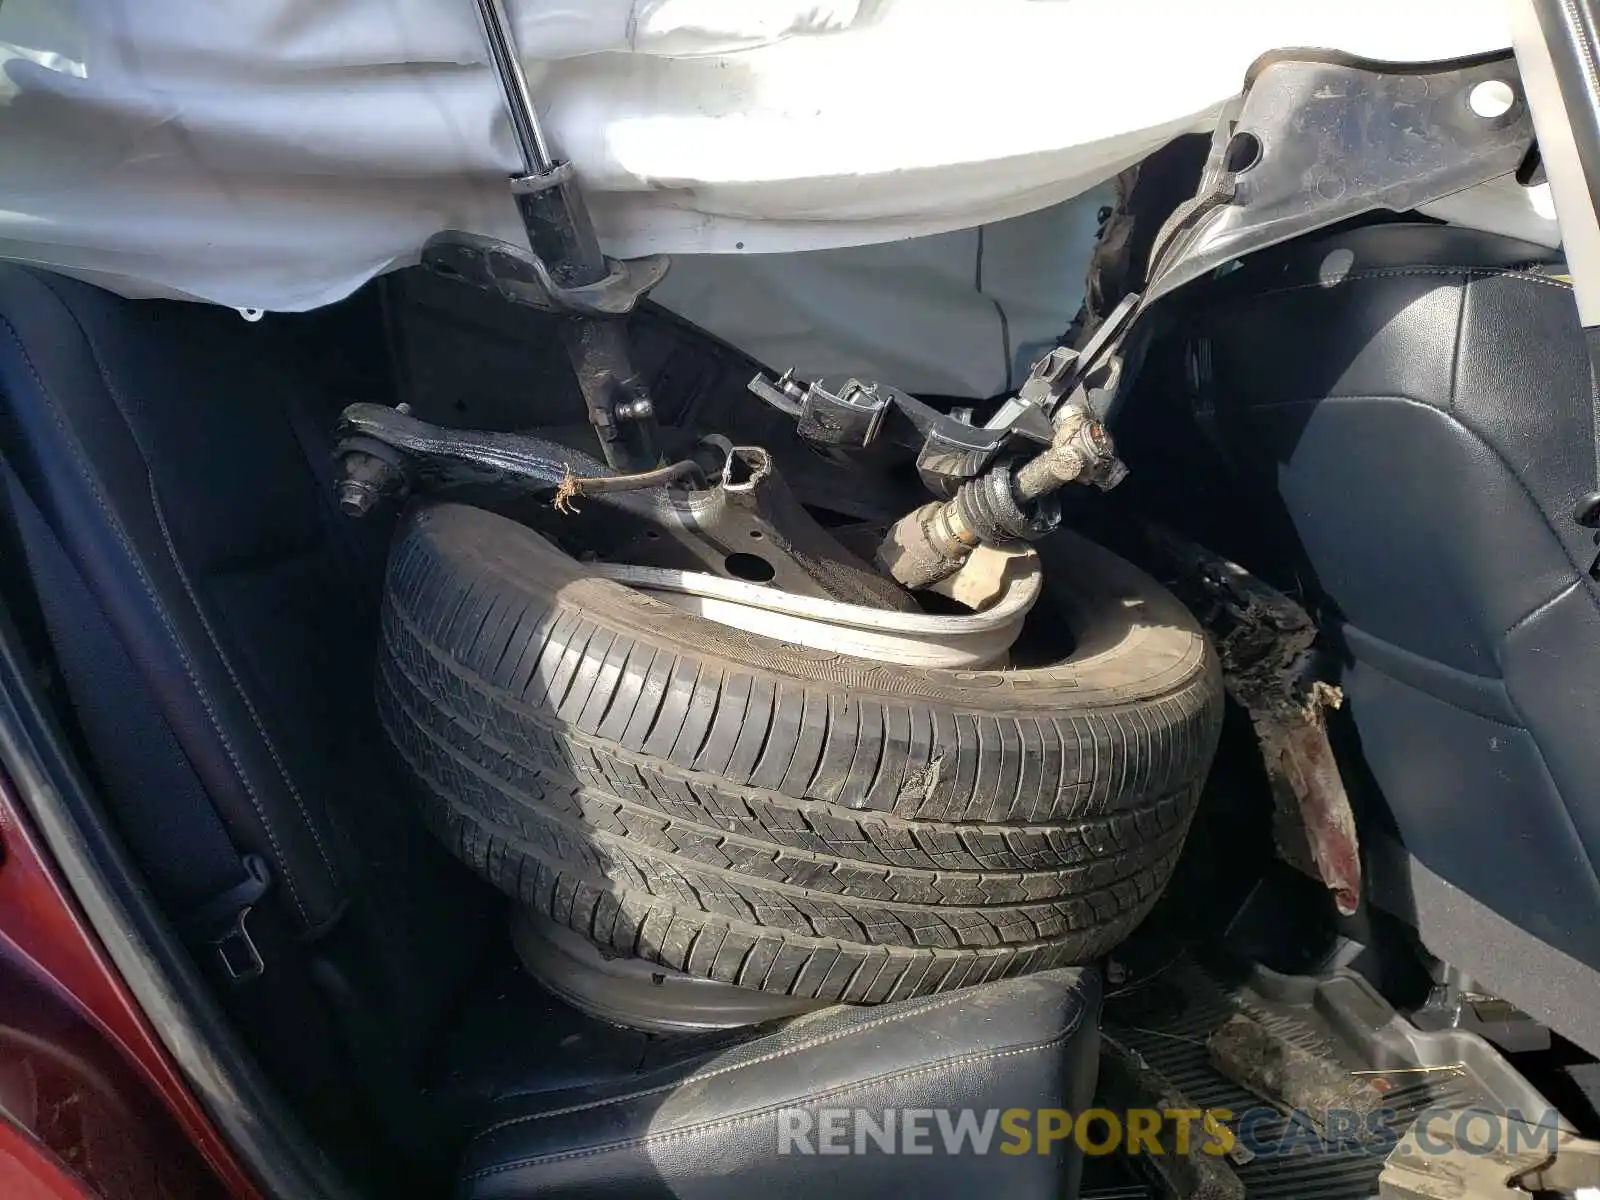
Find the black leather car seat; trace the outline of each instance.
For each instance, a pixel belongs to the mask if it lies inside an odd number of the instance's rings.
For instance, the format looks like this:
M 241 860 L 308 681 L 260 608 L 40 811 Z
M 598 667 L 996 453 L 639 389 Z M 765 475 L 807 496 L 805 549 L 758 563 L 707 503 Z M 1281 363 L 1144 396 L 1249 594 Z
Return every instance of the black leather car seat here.
M 1012 1140 L 998 1125 L 999 1113 L 1020 1108 L 1031 1131 L 1039 1108 L 1081 1113 L 1092 1104 L 1098 1052 L 1099 972 L 1093 968 L 1050 972 L 877 1007 L 825 1009 L 710 1054 L 676 1056 L 635 1071 L 611 1072 L 582 1081 L 511 1084 L 481 1112 L 462 1167 L 460 1196 L 480 1199 L 612 1197 L 711 1200 L 896 1196 L 963 1197 L 978 1195 L 1051 1198 L 1076 1196 L 1083 1158 L 1070 1136 L 1046 1146 Z M 949 1151 L 945 1129 L 974 1121 L 985 1151 L 973 1154 L 970 1140 Z
M 376 519 L 354 524 L 335 512 L 328 478 L 329 436 L 339 407 L 386 384 L 343 362 L 352 337 L 381 341 L 375 329 L 328 328 L 318 316 L 248 324 L 229 309 L 126 299 L 50 274 L 0 264 L 0 549 L 13 569 L 3 584 L 8 602 L 33 601 L 39 640 L 52 648 L 62 703 L 112 819 L 156 895 L 253 1037 L 258 1054 L 375 1194 L 425 1194 L 450 1188 L 462 1129 L 472 1137 L 458 1188 L 482 1196 L 719 1195 L 764 1190 L 775 1196 L 968 1195 L 985 1186 L 1015 1197 L 1070 1197 L 1078 1157 L 1068 1140 L 1033 1155 L 816 1157 L 775 1153 L 780 1109 L 923 1107 L 1081 1109 L 1090 1103 L 1097 1049 L 1099 983 L 1095 971 L 1061 971 L 878 1009 L 837 1009 L 723 1041 L 716 1052 L 656 1044 L 647 1062 L 629 1051 L 638 1035 L 603 1030 L 581 1083 L 553 1069 L 561 1051 L 534 1012 L 510 1025 L 463 1121 L 424 1087 L 446 1050 L 452 1008 L 475 977 L 484 940 L 503 929 L 498 904 L 417 826 L 391 781 L 375 725 L 371 656 L 386 530 Z
M 364 1145 L 382 1121 L 404 1121 L 401 1110 L 368 1119 L 366 1110 L 400 1094 L 479 959 L 492 923 L 480 889 L 405 816 L 373 718 L 369 684 L 385 528 L 342 522 L 326 499 L 327 439 L 357 356 L 341 357 L 343 331 L 283 318 L 250 325 L 229 309 L 193 304 L 132 302 L 52 274 L 0 265 L 0 458 L 8 558 L 17 561 L 12 603 L 28 591 L 65 691 L 62 700 L 111 815 L 156 896 L 240 1020 L 246 1022 L 279 1081 L 324 1131 Z
M 1152 352 L 1152 387 L 1164 361 L 1185 360 L 1168 376 L 1219 453 L 1204 470 L 1232 477 L 1242 489 L 1210 515 L 1218 546 L 1308 598 L 1340 659 L 1352 743 L 1345 758 L 1346 777 L 1358 785 L 1370 770 L 1379 811 L 1366 814 L 1375 833 L 1387 822 L 1414 859 L 1470 899 L 1575 961 L 1600 969 L 1600 599 L 1594 534 L 1573 521 L 1574 504 L 1596 488 L 1595 395 L 1571 288 L 1548 250 L 1492 235 L 1432 225 L 1392 224 L 1308 240 L 1259 254 L 1185 300 L 1170 336 Z M 1509 998 L 1528 991 L 1518 938 L 1486 934 L 1450 949 L 1455 962 Z

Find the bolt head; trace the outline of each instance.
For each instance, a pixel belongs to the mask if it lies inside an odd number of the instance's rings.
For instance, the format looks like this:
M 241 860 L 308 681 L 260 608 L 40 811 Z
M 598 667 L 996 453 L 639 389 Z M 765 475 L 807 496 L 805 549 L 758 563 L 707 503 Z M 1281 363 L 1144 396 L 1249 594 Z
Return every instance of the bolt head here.
M 342 513 L 348 517 L 359 518 L 363 517 L 371 511 L 377 500 L 377 493 L 371 488 L 353 480 L 346 480 L 341 483 L 338 489 L 338 504 Z

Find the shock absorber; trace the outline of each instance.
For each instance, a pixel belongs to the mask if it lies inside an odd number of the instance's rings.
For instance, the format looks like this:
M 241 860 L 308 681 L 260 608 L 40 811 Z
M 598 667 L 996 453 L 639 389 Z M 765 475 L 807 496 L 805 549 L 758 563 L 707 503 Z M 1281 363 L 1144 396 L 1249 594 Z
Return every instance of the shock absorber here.
M 661 465 L 658 422 L 645 381 L 633 367 L 625 317 L 666 271 L 665 258 L 621 264 L 604 256 L 570 162 L 557 158 L 540 124 L 502 0 L 475 0 L 491 57 L 502 86 L 523 170 L 509 182 L 533 254 L 506 243 L 456 231 L 437 234 L 423 250 L 423 263 L 441 274 L 471 282 L 517 302 L 565 314 L 561 333 L 607 464 L 621 472 L 648 471 Z

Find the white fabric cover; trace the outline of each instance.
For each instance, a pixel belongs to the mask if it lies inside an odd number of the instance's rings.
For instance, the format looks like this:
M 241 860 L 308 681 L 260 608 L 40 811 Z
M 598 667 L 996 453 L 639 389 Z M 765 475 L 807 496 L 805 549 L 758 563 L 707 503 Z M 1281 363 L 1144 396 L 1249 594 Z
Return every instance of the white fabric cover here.
M 1014 241 L 997 223 L 1079 195 L 1182 131 L 1202 128 L 1264 50 L 1314 44 L 1398 61 L 1447 57 L 1508 46 L 1499 0 L 772 0 L 508 0 L 551 140 L 576 164 L 609 251 L 622 257 L 664 250 L 680 257 L 661 299 L 749 350 L 809 368 L 926 363 L 902 385 L 978 395 L 1005 385 L 1008 357 L 995 307 L 965 278 L 979 225 L 1000 243 Z M 471 0 L 5 0 L 0 5 L 0 255 L 72 272 L 130 295 L 181 295 L 243 308 L 293 311 L 334 301 L 377 273 L 411 261 L 426 236 L 447 225 L 520 239 L 503 180 L 518 164 Z M 1050 298 L 1051 313 L 1012 331 L 1012 347 L 1056 332 L 1075 307 L 1086 246 L 1082 204 L 1041 222 L 1080 238 L 1073 248 L 1012 248 L 986 272 L 985 291 Z M 932 234 L 946 237 L 852 255 L 835 249 Z M 1519 197 L 1490 205 L 1496 220 L 1523 221 Z M 736 256 L 826 250 L 786 261 Z
M 510 0 L 552 138 L 578 166 L 612 253 L 774 252 L 859 244 L 978 225 L 1039 208 L 1084 191 L 1203 118 L 1237 89 L 1252 58 L 1276 46 L 1324 45 L 1389 59 L 1439 58 L 1509 45 L 1497 0 L 834 0 Z M 94 272 L 130 291 L 166 291 L 270 310 L 328 302 L 413 253 L 426 235 L 447 224 L 515 238 L 519 232 L 502 181 L 517 164 L 471 0 L 5 0 L 0 18 L 0 254 Z

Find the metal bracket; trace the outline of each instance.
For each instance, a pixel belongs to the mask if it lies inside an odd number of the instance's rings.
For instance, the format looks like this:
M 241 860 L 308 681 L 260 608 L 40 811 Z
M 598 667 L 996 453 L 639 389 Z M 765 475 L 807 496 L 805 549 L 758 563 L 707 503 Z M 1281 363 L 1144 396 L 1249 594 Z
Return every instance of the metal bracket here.
M 1141 315 L 1156 301 L 1239 258 L 1357 216 L 1380 210 L 1405 211 L 1517 171 L 1533 144 L 1534 128 L 1510 54 L 1412 68 L 1319 51 L 1293 50 L 1266 55 L 1251 67 L 1243 94 L 1223 112 L 1197 195 L 1177 208 L 1155 239 L 1143 294 L 1126 295 L 1079 351 L 1060 348 L 1040 359 L 1021 391 L 989 422 L 1025 430 L 1030 410 L 1058 415 L 1068 401 L 1107 422 L 1113 419 L 1122 384 L 1123 350 Z M 1483 103 L 1488 88 L 1496 103 Z
M 600 318 L 626 316 L 665 277 L 671 261 L 665 256 L 651 256 L 627 261 L 605 258 L 608 274 L 598 282 L 574 287 L 559 285 L 542 259 L 527 249 L 499 239 L 457 230 L 445 230 L 430 237 L 421 251 L 421 265 L 442 278 L 468 283 L 511 302 L 546 312 Z
M 882 437 L 917 453 L 916 465 L 925 485 L 938 496 L 950 496 L 966 481 L 983 472 L 1016 433 L 1012 426 L 976 426 L 958 416 L 944 413 L 911 395 L 888 385 L 851 379 L 834 389 L 824 381 L 810 383 L 796 378 L 792 369 L 774 381 L 759 373 L 748 385 L 748 390 L 778 410 L 797 418 L 797 431 L 807 442 L 824 450 L 864 450 Z M 1043 440 L 1050 440 L 1047 428 Z
M 612 559 L 640 565 L 686 568 L 775 586 L 789 592 L 890 610 L 917 611 L 915 603 L 901 588 L 840 543 L 807 512 L 780 477 L 770 454 L 760 447 L 734 445 L 719 436 L 703 439 L 702 446 L 715 448 L 725 459 L 712 487 L 704 490 L 664 493 L 647 515 L 651 527 L 609 555 Z
M 613 561 L 709 572 L 723 577 L 771 583 L 788 591 L 885 609 L 910 610 L 915 606 L 906 593 L 839 542 L 808 513 L 783 482 L 768 451 L 756 446 L 735 446 L 719 436 L 701 440 L 700 456 L 642 473 L 620 474 L 583 452 L 532 435 L 451 429 L 424 422 L 398 409 L 358 403 L 342 412 L 336 454 L 345 469 L 340 498 L 350 515 L 361 516 L 380 500 L 419 491 L 439 493 L 496 486 L 513 494 L 552 494 L 560 525 L 617 543 L 605 556 Z M 669 484 L 685 482 L 701 486 L 672 489 Z M 390 474 L 371 478 L 376 467 Z
M 1142 298 L 1138 293 L 1123 297 L 1080 350 L 1059 347 L 1037 361 L 1015 400 L 1007 403 L 1021 409 L 1015 417 L 1004 407 L 989 424 L 996 425 L 1004 419 L 1020 428 L 1026 411 L 1045 414 L 1047 435 L 1043 440 L 1049 442 L 1067 414 L 1077 409 L 1091 414 L 1102 421 L 1109 420 L 1122 379 L 1122 344 L 1141 308 Z
M 1129 296 L 1116 308 L 1082 350 L 1055 346 L 1038 360 L 1018 394 L 1004 402 L 985 425 L 975 425 L 962 414 L 942 412 L 909 394 L 887 385 L 850 379 L 837 389 L 797 379 L 792 369 L 774 381 L 759 373 L 747 388 L 771 406 L 797 419 L 797 433 L 810 444 L 826 450 L 862 450 L 881 436 L 916 452 L 916 465 L 923 482 L 935 495 L 951 499 L 964 483 L 986 472 L 1003 450 L 1047 448 L 1057 441 L 1061 421 L 1071 412 L 1084 411 L 1101 417 L 1120 380 L 1121 362 L 1115 352 L 1136 311 L 1140 297 Z
M 830 449 L 862 449 L 876 440 L 890 406 L 890 397 L 876 384 L 850 379 L 835 392 L 818 383 L 796 381 L 792 368 L 773 382 L 760 373 L 748 384 L 748 390 L 779 410 L 797 419 L 797 433 L 813 445 Z
M 1534 142 L 1534 130 L 1514 60 L 1508 54 L 1444 64 L 1405 67 L 1319 51 L 1293 50 L 1269 54 L 1251 67 L 1243 96 L 1219 124 L 1198 194 L 1175 212 L 1157 238 L 1151 259 L 1145 306 L 1237 258 L 1378 209 L 1403 212 L 1516 171 Z M 1497 104 L 1482 103 L 1486 87 L 1494 92 Z
M 349 405 L 340 415 L 335 456 L 344 467 L 340 505 L 352 516 L 362 516 L 381 500 L 405 495 L 412 487 L 432 491 L 500 484 L 520 492 L 556 490 L 569 478 L 613 476 L 611 469 L 592 456 L 560 444 L 530 435 L 444 428 L 412 417 L 408 410 L 367 403 Z M 388 469 L 376 479 L 370 477 L 380 467 Z M 626 506 L 625 491 L 615 501 Z
M 491 61 L 500 80 L 523 169 L 509 183 L 531 250 L 454 229 L 434 236 L 422 250 L 424 265 L 448 278 L 466 281 L 515 303 L 569 315 L 561 330 L 581 393 L 607 462 L 621 472 L 644 473 L 661 467 L 659 423 L 645 382 L 633 365 L 625 323 L 620 321 L 664 275 L 668 261 L 661 257 L 623 264 L 604 256 L 571 164 L 556 157 L 539 122 L 504 0 L 475 0 Z

